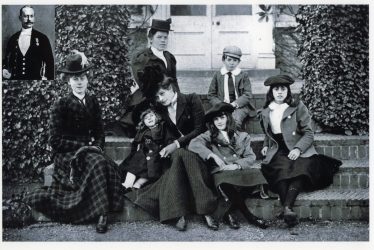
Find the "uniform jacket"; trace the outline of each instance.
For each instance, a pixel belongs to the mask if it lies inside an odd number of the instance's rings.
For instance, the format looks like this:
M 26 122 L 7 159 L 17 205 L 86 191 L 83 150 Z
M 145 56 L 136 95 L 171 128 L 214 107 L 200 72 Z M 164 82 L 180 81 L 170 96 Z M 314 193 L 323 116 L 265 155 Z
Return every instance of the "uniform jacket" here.
M 82 146 L 89 145 L 93 145 L 98 146 L 102 149 L 104 149 L 105 138 L 101 116 L 101 110 L 96 98 L 87 94 L 86 93 L 85 100 L 86 104 L 81 103 L 77 97 L 76 97 L 71 93 L 67 96 L 59 99 L 52 108 L 50 115 L 50 123 L 49 128 L 50 132 L 49 141 L 52 148 L 55 153 L 61 153 L 74 152 Z
M 136 135 L 132 143 L 132 147 L 131 151 L 129 155 L 123 162 L 120 166 L 123 172 L 130 172 L 137 176 L 143 177 L 145 178 L 156 179 L 160 177 L 164 169 L 165 169 L 169 166 L 162 166 L 168 163 L 166 159 L 160 157 L 159 153 L 161 149 L 171 143 L 176 139 L 165 124 L 165 122 L 161 122 L 157 127 L 153 129 L 145 128 L 139 131 Z
M 42 68 L 43 62 L 45 65 L 45 72 L 44 76 L 49 80 L 54 80 L 54 62 L 52 50 L 50 43 L 47 36 L 38 31 L 33 29 L 31 34 L 30 46 L 24 57 L 19 48 L 18 42 L 19 36 L 21 31 L 14 34 L 9 40 L 7 44 L 6 52 L 5 57 L 3 61 L 3 69 L 7 69 L 10 71 L 12 80 L 40 80 L 42 73 Z
M 313 145 L 314 137 L 314 133 L 311 127 L 311 117 L 307 108 L 300 100 L 296 107 L 288 107 L 284 112 L 281 122 L 281 129 L 282 133 L 285 143 L 289 150 L 291 150 L 298 147 L 301 151 L 300 157 L 309 157 L 317 153 Z M 269 106 L 261 111 L 260 119 L 260 123 L 265 134 L 265 137 L 263 147 L 268 147 L 268 150 L 265 159 L 262 163 L 266 164 L 270 163 L 271 160 L 278 150 L 278 145 L 272 135 L 270 124 L 270 118 L 269 116 L 270 110 Z
M 181 147 L 185 147 L 189 145 L 190 140 L 205 131 L 204 120 L 204 111 L 201 100 L 198 95 L 194 93 L 188 94 L 178 93 L 177 101 L 176 120 L 176 126 L 171 120 L 168 114 L 167 107 L 162 106 L 158 106 L 158 110 L 164 120 L 171 130 L 171 131 L 176 137 Z M 180 133 L 184 134 L 182 137 Z
M 218 134 L 217 138 L 211 139 L 211 131 L 206 131 L 195 138 L 191 140 L 188 149 L 193 152 L 197 153 L 202 159 L 207 160 L 209 154 L 213 153 L 220 157 L 226 164 L 239 164 L 243 169 L 251 167 L 255 161 L 256 157 L 250 145 L 250 137 L 248 133 L 244 132 L 237 132 L 235 133 L 231 142 L 227 142 L 221 133 Z
M 167 69 L 163 61 L 159 58 L 152 52 L 151 48 L 146 48 L 148 49 L 143 50 L 135 55 L 133 59 L 131 64 L 133 76 L 135 80 L 139 86 L 140 90 L 144 93 L 146 92 L 149 86 L 145 86 L 145 84 L 140 81 L 138 77 L 139 72 L 142 72 L 146 66 L 158 65 L 162 69 L 162 73 L 169 77 L 172 77 L 176 79 L 176 60 L 174 56 L 168 51 L 164 51 L 164 55 L 167 62 Z
M 253 110 L 256 110 L 251 102 L 252 96 L 251 84 L 247 73 L 241 71 L 238 75 L 235 75 L 235 83 L 234 83 L 236 91 L 238 95 L 238 99 L 236 101 L 239 107 L 248 106 Z M 214 75 L 209 88 L 208 93 L 208 98 L 211 104 L 213 105 L 224 101 L 224 78 L 225 74 L 221 71 L 217 71 Z

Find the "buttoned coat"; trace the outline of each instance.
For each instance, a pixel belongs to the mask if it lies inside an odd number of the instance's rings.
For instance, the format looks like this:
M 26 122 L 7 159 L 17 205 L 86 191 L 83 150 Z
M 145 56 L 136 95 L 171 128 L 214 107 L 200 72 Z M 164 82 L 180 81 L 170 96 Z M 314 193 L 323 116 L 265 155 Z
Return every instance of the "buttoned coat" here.
M 188 149 L 193 152 L 198 154 L 202 159 L 206 161 L 209 155 L 213 153 L 220 157 L 226 164 L 238 164 L 244 169 L 251 167 L 255 161 L 256 157 L 250 145 L 250 137 L 248 133 L 236 131 L 230 143 L 219 132 L 217 138 L 212 139 L 210 131 L 206 131 L 195 138 L 191 140 Z
M 235 77 L 235 83 L 234 83 L 236 91 L 238 95 L 236 102 L 240 107 L 249 106 L 250 109 L 255 110 L 255 106 L 251 103 L 251 99 L 253 98 L 252 94 L 251 85 L 249 77 L 247 73 L 242 71 L 237 75 Z M 224 78 L 225 74 L 222 74 L 221 71 L 217 71 L 214 75 L 209 88 L 208 93 L 208 98 L 211 104 L 214 105 L 224 101 Z
M 181 147 L 185 147 L 189 145 L 190 140 L 205 131 L 204 120 L 204 109 L 201 101 L 198 95 L 194 93 L 188 94 L 178 93 L 177 101 L 176 120 L 176 124 L 173 123 L 169 117 L 167 107 L 162 106 L 158 106 L 157 108 L 163 119 L 168 125 L 170 127 L 170 131 L 179 139 L 177 139 Z
M 5 57 L 3 60 L 3 69 L 7 69 L 11 74 L 11 80 L 41 80 L 43 72 L 43 63 L 45 66 L 45 71 L 44 76 L 49 80 L 54 80 L 54 62 L 52 50 L 48 37 L 42 33 L 32 28 L 30 46 L 27 51 L 25 55 L 23 55 L 19 47 L 18 41 L 21 31 L 18 32 L 11 36 L 7 44 L 6 52 Z
M 301 151 L 300 157 L 309 157 L 317 153 L 313 144 L 314 138 L 314 133 L 311 126 L 311 117 L 307 108 L 300 100 L 295 107 L 290 106 L 284 111 L 281 122 L 281 129 L 284 140 L 286 145 L 289 150 L 291 150 L 298 147 Z M 268 147 L 267 153 L 265 158 L 263 161 L 264 164 L 269 164 L 271 160 L 278 150 L 279 146 L 275 140 L 272 134 L 270 124 L 270 108 L 268 107 L 261 111 L 260 119 L 260 123 L 265 134 L 265 137 L 263 147 Z
M 143 50 L 138 53 L 136 53 L 132 60 L 131 65 L 133 76 L 138 85 L 140 90 L 144 93 L 149 89 L 149 86 L 145 86 L 147 85 L 139 80 L 139 73 L 143 72 L 146 66 L 158 66 L 166 76 L 171 77 L 176 79 L 176 60 L 174 56 L 170 52 L 166 51 L 163 52 L 165 58 L 167 62 L 167 66 L 166 68 L 165 63 L 152 52 L 151 47 Z M 179 90 L 178 83 L 177 85 Z

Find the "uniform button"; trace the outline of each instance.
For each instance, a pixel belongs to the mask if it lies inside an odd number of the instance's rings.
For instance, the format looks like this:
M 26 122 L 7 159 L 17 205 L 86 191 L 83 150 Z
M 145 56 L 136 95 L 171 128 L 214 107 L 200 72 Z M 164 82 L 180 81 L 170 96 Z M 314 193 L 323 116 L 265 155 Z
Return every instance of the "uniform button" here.
M 25 58 L 23 58 L 23 61 L 25 61 Z
M 25 63 L 22 64 L 25 65 Z
M 25 70 L 24 66 L 23 69 L 24 70 Z
M 22 72 L 23 76 L 25 73 L 26 72 Z
M 292 131 L 292 135 L 296 135 L 296 134 L 295 130 L 293 133 Z
M 148 161 L 152 158 L 149 156 L 147 156 L 146 159 Z

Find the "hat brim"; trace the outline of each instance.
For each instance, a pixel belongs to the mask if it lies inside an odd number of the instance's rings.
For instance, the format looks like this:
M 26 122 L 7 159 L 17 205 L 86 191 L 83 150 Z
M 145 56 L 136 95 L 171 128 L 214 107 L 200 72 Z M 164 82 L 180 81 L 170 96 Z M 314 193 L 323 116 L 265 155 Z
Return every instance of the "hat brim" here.
M 157 31 L 175 31 L 171 29 L 167 29 L 155 27 L 150 26 L 152 27 L 149 28 Z
M 239 59 L 241 59 L 241 56 L 234 54 L 228 53 L 224 53 L 224 55 L 232 57 Z
M 215 117 L 220 114 L 224 112 L 231 113 L 236 109 L 231 105 L 230 106 L 226 105 L 228 106 L 223 107 L 218 110 L 212 112 L 208 112 L 204 117 L 205 118 L 205 122 L 208 122 L 213 120 L 214 118 Z
M 71 71 L 65 68 L 59 69 L 58 68 L 57 72 L 64 73 L 73 74 L 77 74 L 82 73 L 87 71 L 93 67 L 93 65 L 91 65 L 83 69 L 75 71 Z

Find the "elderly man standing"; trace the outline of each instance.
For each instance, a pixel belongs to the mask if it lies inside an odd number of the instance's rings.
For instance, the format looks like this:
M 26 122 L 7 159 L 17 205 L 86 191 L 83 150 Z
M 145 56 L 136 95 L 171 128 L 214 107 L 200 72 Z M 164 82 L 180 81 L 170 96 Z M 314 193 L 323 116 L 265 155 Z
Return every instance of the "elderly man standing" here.
M 31 6 L 25 6 L 20 9 L 19 19 L 22 25 L 22 29 L 13 35 L 12 35 L 7 44 L 6 52 L 3 61 L 3 79 L 16 80 L 54 80 L 54 61 L 51 46 L 47 36 L 36 30 L 33 27 L 35 21 L 34 10 Z

